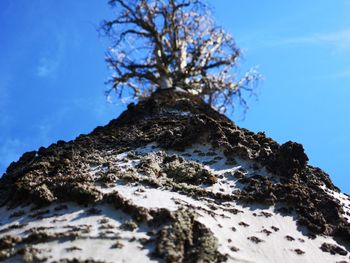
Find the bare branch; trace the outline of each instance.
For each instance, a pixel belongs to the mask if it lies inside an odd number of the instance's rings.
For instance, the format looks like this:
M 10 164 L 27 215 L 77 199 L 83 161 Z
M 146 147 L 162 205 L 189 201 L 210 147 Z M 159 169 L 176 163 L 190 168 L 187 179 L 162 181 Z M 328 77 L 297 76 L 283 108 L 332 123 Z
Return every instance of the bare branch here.
M 260 76 L 256 71 L 250 71 L 242 78 L 237 80 L 235 72 L 240 51 L 236 46 L 232 37 L 219 27 L 215 26 L 207 7 L 199 0 L 109 0 L 110 5 L 117 10 L 117 17 L 113 20 L 104 22 L 102 29 L 111 39 L 115 51 L 107 53 L 106 61 L 113 70 L 115 75 L 112 81 L 114 90 L 121 96 L 124 89 L 129 89 L 136 99 L 150 94 L 156 89 L 169 88 L 179 86 L 189 92 L 197 94 L 207 100 L 208 103 L 222 110 L 235 107 L 233 100 L 238 99 L 243 106 L 247 107 L 246 101 L 243 97 L 243 93 L 253 91 L 256 82 Z

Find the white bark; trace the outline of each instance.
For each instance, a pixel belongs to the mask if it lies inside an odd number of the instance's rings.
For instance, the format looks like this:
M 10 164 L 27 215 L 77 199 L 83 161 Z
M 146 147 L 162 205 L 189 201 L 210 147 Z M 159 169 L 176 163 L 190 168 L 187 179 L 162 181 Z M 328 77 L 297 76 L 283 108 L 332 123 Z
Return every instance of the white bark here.
M 160 77 L 160 84 L 159 82 L 160 89 L 168 89 L 172 88 L 172 82 L 168 77 L 163 74 Z

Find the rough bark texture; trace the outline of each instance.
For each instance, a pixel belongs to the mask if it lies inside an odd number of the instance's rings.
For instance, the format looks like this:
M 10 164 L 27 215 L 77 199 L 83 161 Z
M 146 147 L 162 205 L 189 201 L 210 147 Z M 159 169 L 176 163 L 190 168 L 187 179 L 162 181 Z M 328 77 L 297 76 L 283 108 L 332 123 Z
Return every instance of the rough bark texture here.
M 257 175 L 249 178 L 242 178 L 243 190 L 234 196 L 216 195 L 216 200 L 235 200 L 248 203 L 260 203 L 271 205 L 280 203 L 287 204 L 291 209 L 278 211 L 282 213 L 297 212 L 299 224 L 307 227 L 314 233 L 334 236 L 349 245 L 350 235 L 350 226 L 343 216 L 344 211 L 338 201 L 319 189 L 321 184 L 337 192 L 328 175 L 321 170 L 307 164 L 308 158 L 304 152 L 303 146 L 294 142 L 287 142 L 281 145 L 261 133 L 254 133 L 237 126 L 225 116 L 212 109 L 199 98 L 185 93 L 164 90 L 155 93 L 147 100 L 141 101 L 138 105 L 130 104 L 124 113 L 104 127 L 98 127 L 89 135 L 82 135 L 70 142 L 59 141 L 46 148 L 42 147 L 37 151 L 25 153 L 18 161 L 11 164 L 0 181 L 0 195 L 1 205 L 14 206 L 31 203 L 42 206 L 61 201 L 74 201 L 80 204 L 94 204 L 106 201 L 111 202 L 131 213 L 136 213 L 136 219 L 144 218 L 147 223 L 153 212 L 135 208 L 117 196 L 105 196 L 94 187 L 95 180 L 88 172 L 88 168 L 93 165 L 100 165 L 107 167 L 111 165 L 106 152 L 119 153 L 155 142 L 161 148 L 180 150 L 196 143 L 209 142 L 212 146 L 223 150 L 227 158 L 236 157 L 253 161 L 279 177 L 280 183 L 272 183 L 269 178 Z M 217 261 L 220 257 L 215 248 L 216 242 L 201 225 L 193 221 L 192 214 L 178 214 L 172 217 L 172 223 L 161 231 L 158 243 L 158 253 L 169 262 L 175 262 L 178 257 L 189 257 L 185 262 L 192 262 L 190 258 L 207 261 Z M 202 167 L 189 167 L 193 173 L 188 177 L 177 177 L 177 180 L 191 184 L 205 182 L 209 184 L 216 181 Z M 138 168 L 158 173 L 168 168 L 169 177 L 172 160 L 167 160 L 158 167 L 146 165 Z M 191 236 L 172 236 L 171 229 L 180 227 L 184 231 L 193 231 Z M 7 247 L 23 241 L 10 238 L 0 240 L 1 247 Z M 186 243 L 197 244 L 204 249 L 201 253 L 194 248 L 182 252 Z M 109 174 L 99 178 L 100 182 L 106 182 L 119 174 Z M 175 169 L 173 177 L 187 169 L 186 163 Z M 181 246 L 174 248 L 175 254 L 169 254 L 168 246 Z M 191 191 L 187 193 L 199 196 L 203 193 Z M 199 231 L 204 235 L 202 239 L 195 235 Z M 187 225 L 178 225 L 180 215 L 182 223 Z M 197 174 L 201 174 L 201 181 L 197 180 Z M 125 175 L 131 180 L 133 174 Z M 333 248 L 324 247 L 332 253 Z M 175 179 L 172 187 L 177 187 Z M 164 241 L 166 236 L 168 241 Z

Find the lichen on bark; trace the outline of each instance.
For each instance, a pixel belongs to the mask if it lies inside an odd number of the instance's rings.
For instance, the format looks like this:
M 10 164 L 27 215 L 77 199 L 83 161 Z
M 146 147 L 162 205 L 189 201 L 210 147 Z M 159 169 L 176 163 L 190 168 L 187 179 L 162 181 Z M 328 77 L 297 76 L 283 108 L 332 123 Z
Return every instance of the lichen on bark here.
M 163 227 L 159 232 L 158 235 L 156 247 L 156 254 L 167 262 L 171 263 L 180 262 L 224 262 L 226 257 L 218 252 L 218 242 L 211 231 L 201 223 L 196 220 L 197 215 L 193 211 L 181 209 L 174 213 L 171 222 Z

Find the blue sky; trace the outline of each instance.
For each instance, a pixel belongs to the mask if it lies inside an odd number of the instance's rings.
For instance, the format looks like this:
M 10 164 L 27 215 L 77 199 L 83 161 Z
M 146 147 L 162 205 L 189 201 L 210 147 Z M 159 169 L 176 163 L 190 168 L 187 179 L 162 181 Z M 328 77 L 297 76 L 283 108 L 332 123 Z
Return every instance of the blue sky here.
M 244 119 L 237 113 L 229 116 L 241 126 L 256 131 L 263 131 L 280 143 L 290 140 L 302 143 L 310 159 L 310 164 L 320 167 L 330 174 L 336 185 L 349 194 L 348 163 L 350 159 L 350 119 L 350 30 L 350 0 L 296 0 L 292 1 L 262 0 L 210 0 L 217 22 L 233 35 L 244 54 L 241 71 L 257 64 L 264 77 L 258 88 L 258 99 L 250 99 L 250 108 Z M 0 0 L 0 174 L 4 172 L 9 164 L 20 157 L 23 152 L 50 145 L 60 139 L 70 140 L 82 133 L 88 133 L 98 125 L 104 125 L 117 116 L 127 107 L 121 103 L 108 104 L 103 92 L 108 88 L 103 84 L 110 74 L 104 61 L 104 52 L 108 44 L 107 40 L 99 37 L 96 30 L 101 20 L 112 16 L 106 1 L 96 0 L 15 0 Z

